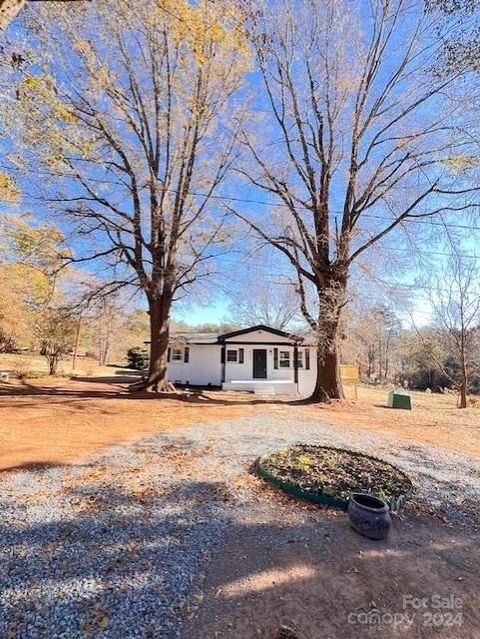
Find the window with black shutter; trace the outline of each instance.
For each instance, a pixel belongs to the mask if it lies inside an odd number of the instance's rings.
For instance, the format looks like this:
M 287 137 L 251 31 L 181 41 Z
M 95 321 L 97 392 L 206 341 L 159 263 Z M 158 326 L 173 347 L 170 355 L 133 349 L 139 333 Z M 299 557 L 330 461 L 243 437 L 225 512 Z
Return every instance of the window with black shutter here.
M 306 370 L 309 370 L 310 368 L 310 351 L 311 350 L 307 349 L 305 351 L 305 366 Z
M 290 368 L 290 351 L 280 351 L 279 355 L 280 355 L 279 361 L 280 367 L 281 368 Z
M 245 349 L 241 348 L 239 350 L 239 363 L 242 364 L 244 363 L 244 350 Z
M 172 361 L 177 362 L 181 362 L 183 359 L 183 352 L 182 348 L 177 347 L 173 347 L 172 351 L 171 352 L 171 357 Z
M 168 347 L 167 354 L 167 361 L 170 362 L 171 358 L 171 349 L 172 348 Z
M 184 350 L 184 363 L 188 363 L 189 361 L 189 347 L 185 347 Z
M 274 369 L 278 369 L 278 348 L 274 348 Z

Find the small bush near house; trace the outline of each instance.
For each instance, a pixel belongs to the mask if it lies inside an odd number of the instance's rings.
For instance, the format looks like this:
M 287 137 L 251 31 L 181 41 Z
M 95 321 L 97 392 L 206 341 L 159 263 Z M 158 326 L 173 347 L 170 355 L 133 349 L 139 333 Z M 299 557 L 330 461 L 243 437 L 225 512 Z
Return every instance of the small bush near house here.
M 149 358 L 148 357 L 148 352 L 145 348 L 139 347 L 132 347 L 127 352 L 127 357 L 128 367 L 138 370 L 143 370 L 148 367 Z

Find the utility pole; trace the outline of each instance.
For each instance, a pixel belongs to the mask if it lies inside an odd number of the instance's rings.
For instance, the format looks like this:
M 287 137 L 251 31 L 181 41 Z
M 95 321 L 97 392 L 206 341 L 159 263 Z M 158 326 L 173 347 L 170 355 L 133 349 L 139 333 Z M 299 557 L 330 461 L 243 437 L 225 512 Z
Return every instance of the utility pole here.
M 78 351 L 80 340 L 81 327 L 82 323 L 83 315 L 81 311 L 80 313 L 76 329 L 76 334 L 74 350 L 72 364 L 72 370 L 73 372 L 76 368 L 77 361 Z

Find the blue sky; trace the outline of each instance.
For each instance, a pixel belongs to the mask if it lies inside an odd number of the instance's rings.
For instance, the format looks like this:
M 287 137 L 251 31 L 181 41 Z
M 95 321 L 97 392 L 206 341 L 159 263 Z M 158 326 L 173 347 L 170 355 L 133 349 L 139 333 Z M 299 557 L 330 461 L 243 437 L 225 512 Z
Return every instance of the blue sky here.
M 210 323 L 220 323 L 229 319 L 228 315 L 230 300 L 225 296 L 215 296 L 206 307 L 195 303 L 184 302 L 173 310 L 173 321 L 185 322 L 191 325 L 196 325 Z
M 188 322 L 192 324 L 218 322 L 228 319 L 229 302 L 228 287 L 224 283 L 223 287 L 212 285 L 207 299 L 204 304 L 197 301 L 202 294 L 201 290 L 195 292 L 176 306 L 173 313 L 174 319 Z M 404 284 L 412 284 L 422 276 L 422 267 L 415 257 L 407 258 L 406 253 L 397 265 L 392 265 L 392 258 L 386 259 L 387 248 L 400 259 L 402 249 L 406 244 L 400 233 L 396 232 L 379 245 L 375 253 L 377 261 L 376 272 L 389 279 Z M 262 202 L 274 202 L 273 197 L 268 197 L 264 192 L 240 183 L 236 179 L 232 179 L 219 189 L 219 193 L 231 197 Z M 252 73 L 248 76 L 244 92 L 239 97 L 240 102 L 249 93 L 254 95 L 252 103 L 255 112 L 260 113 L 266 109 L 267 105 L 266 99 L 260 90 L 258 73 Z M 217 262 L 230 277 L 230 290 L 235 289 L 235 275 L 239 274 L 245 263 L 245 258 L 241 250 L 225 259 L 221 258 Z M 263 268 L 274 285 L 275 280 L 286 274 L 292 274 L 284 259 L 277 254 L 273 254 L 269 259 L 262 262 Z M 238 207 L 245 213 L 249 213 L 261 217 L 268 214 L 271 209 L 263 204 L 253 203 L 238 203 Z M 425 296 L 418 290 L 414 293 L 415 299 L 414 305 L 418 318 L 428 316 Z M 331 208 L 340 208 L 344 190 L 341 177 L 333 190 Z M 468 234 L 464 240 L 464 250 L 470 253 L 474 253 L 478 232 Z M 34 199 L 26 204 L 34 207 L 39 217 L 50 215 L 48 211 L 40 208 Z M 417 233 L 425 238 L 425 242 L 423 248 L 441 250 L 441 247 L 427 240 L 425 233 Z M 27 179 L 25 183 L 27 193 L 36 191 L 35 180 Z M 102 264 L 91 266 L 93 272 L 102 273 Z M 380 223 L 373 221 L 366 221 L 365 226 L 372 228 Z M 377 294 L 381 299 L 383 289 L 380 287 Z M 447 216 L 450 222 L 459 216 Z M 436 257 L 437 263 L 443 259 L 440 255 Z M 382 207 L 374 213 L 382 214 Z M 9 150 L 8 145 L 4 144 L 4 149 Z M 77 243 L 81 251 L 83 247 Z M 268 125 L 264 128 L 268 132 Z

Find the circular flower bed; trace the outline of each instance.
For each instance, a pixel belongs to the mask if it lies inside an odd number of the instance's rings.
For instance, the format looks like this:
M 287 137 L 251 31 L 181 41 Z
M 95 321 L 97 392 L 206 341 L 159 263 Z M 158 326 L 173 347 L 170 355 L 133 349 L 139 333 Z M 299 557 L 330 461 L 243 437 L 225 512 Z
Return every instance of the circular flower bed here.
M 348 500 L 353 491 L 373 494 L 388 503 L 391 511 L 398 510 L 412 494 L 413 487 L 409 478 L 394 466 L 382 460 L 356 452 L 342 449 L 312 445 L 297 445 L 263 456 L 258 463 L 259 472 L 262 476 L 295 495 L 316 502 L 335 506 L 347 510 Z

